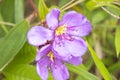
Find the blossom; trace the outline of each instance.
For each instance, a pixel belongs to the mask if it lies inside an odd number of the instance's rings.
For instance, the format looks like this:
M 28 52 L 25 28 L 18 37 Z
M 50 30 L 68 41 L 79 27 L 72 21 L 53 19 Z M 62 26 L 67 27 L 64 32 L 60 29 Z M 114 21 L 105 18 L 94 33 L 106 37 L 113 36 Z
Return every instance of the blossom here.
M 53 75 L 56 79 L 57 80 L 66 80 L 68 77 L 68 72 L 66 67 L 64 63 L 67 62 L 71 63 L 72 64 L 77 65 L 81 64 L 82 60 L 82 55 L 84 55 L 87 49 L 87 46 L 85 42 L 82 38 L 83 37 L 89 34 L 91 30 L 91 25 L 89 21 L 88 21 L 86 17 L 81 14 L 74 11 L 70 11 L 68 12 L 63 16 L 61 21 L 59 20 L 60 12 L 58 9 L 54 8 L 51 12 L 47 14 L 46 18 L 47 28 L 46 28 L 42 26 L 36 26 L 31 28 L 27 35 L 28 41 L 31 45 L 39 47 L 39 46 L 43 46 L 42 48 L 38 50 L 36 58 L 37 64 L 37 71 L 39 75 L 40 75 L 43 80 L 46 80 L 48 75 L 48 67 L 51 68 Z M 59 77 L 58 79 L 58 75 L 61 75 L 60 79 Z
M 64 59 L 68 60 L 70 58 L 74 56 L 75 57 L 81 56 L 86 52 L 87 48 L 85 41 L 82 38 L 82 37 L 88 35 L 91 30 L 91 25 L 90 23 L 85 16 L 74 11 L 70 11 L 64 15 L 60 23 L 59 19 L 60 11 L 56 8 L 51 11 L 51 12 L 47 14 L 46 19 L 46 23 L 47 21 L 48 28 L 46 28 L 42 26 L 38 26 L 32 27 L 30 31 L 28 33 L 28 41 L 31 45 L 38 46 L 43 45 L 48 42 L 51 41 L 52 47 L 51 45 L 52 49 L 52 50 L 56 55 L 60 56 Z
M 51 51 L 50 53 L 51 49 L 51 45 L 49 44 L 47 45 L 46 45 L 39 50 L 37 56 L 36 57 L 37 65 L 36 63 L 37 67 L 37 73 L 41 76 L 42 80 L 47 80 L 48 76 L 48 71 L 51 70 L 52 70 L 52 73 L 55 79 L 56 80 L 67 80 L 69 77 L 69 73 L 67 67 L 66 67 L 64 62 L 56 57 L 55 56 Z

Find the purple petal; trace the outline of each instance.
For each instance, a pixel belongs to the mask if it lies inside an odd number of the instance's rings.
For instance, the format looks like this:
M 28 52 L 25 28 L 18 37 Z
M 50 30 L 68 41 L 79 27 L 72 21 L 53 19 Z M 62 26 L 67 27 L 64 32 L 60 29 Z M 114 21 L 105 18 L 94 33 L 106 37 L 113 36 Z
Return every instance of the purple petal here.
M 48 76 L 48 67 L 47 69 L 48 65 L 48 60 L 50 60 L 46 57 L 47 58 L 42 59 L 38 62 L 37 62 L 36 66 L 37 68 L 37 72 L 39 76 L 40 76 L 42 80 L 47 80 Z
M 63 18 L 60 24 L 61 25 L 62 25 L 66 24 L 69 30 L 70 30 L 69 33 L 73 35 L 82 36 L 88 35 L 91 30 L 91 25 L 89 21 L 88 21 L 86 17 L 81 14 L 78 13 L 74 11 L 71 11 L 67 13 L 63 16 Z M 71 29 L 69 29 L 70 26 Z
M 74 11 L 70 11 L 64 15 L 61 22 L 60 21 L 60 25 L 62 25 L 66 24 L 68 28 L 69 27 L 74 26 L 78 26 L 86 22 L 87 20 L 83 15 Z
M 53 36 L 53 32 L 52 31 L 45 28 L 41 26 L 34 26 L 36 27 L 32 27 L 28 33 L 27 35 L 28 41 L 31 45 L 38 46 L 45 44 L 47 41 L 48 39 L 48 41 L 51 40 L 52 40 Z
M 64 78 L 64 80 L 67 80 L 69 77 L 69 73 L 67 67 L 64 65 L 62 65 L 62 74 Z
M 36 58 L 36 61 L 40 60 L 40 59 L 49 53 L 51 49 L 51 45 L 49 44 L 44 46 L 38 51 Z
M 58 9 L 54 8 L 51 12 L 47 14 L 46 19 L 47 24 L 50 29 L 55 30 L 58 26 L 59 17 L 60 11 Z
M 82 57 L 75 57 L 73 56 L 72 58 L 67 61 L 70 63 L 76 65 L 76 66 L 81 64 L 82 62 Z
M 89 22 L 87 20 L 86 23 L 85 23 L 81 25 L 76 27 L 77 26 L 70 27 L 67 29 L 67 33 L 72 36 L 80 36 L 78 37 L 83 36 L 85 36 L 89 34 L 92 28 Z
M 50 67 L 52 67 L 52 73 L 55 79 L 56 80 L 67 80 L 69 78 L 69 74 L 68 70 L 64 64 L 62 64 L 60 60 L 55 60 L 56 64 L 54 66 L 54 64 Z
M 53 43 L 53 49 L 54 49 L 54 51 L 56 51 L 60 56 L 63 56 L 63 57 L 71 57 L 71 56 L 75 56 L 75 57 L 82 56 L 86 51 L 87 50 L 87 46 L 85 42 L 83 39 L 79 39 L 78 41 L 77 39 L 73 39 L 73 40 L 66 40 L 64 39 L 64 40 L 61 40 L 59 42 L 58 41 L 54 41 L 54 43 Z M 58 42 L 58 43 L 57 43 Z

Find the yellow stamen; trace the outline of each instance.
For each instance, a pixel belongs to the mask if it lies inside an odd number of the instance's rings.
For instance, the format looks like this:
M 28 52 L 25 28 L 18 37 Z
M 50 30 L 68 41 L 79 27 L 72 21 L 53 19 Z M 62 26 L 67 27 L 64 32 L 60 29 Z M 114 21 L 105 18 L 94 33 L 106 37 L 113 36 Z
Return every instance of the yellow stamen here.
M 55 30 L 55 34 L 58 35 L 62 35 L 64 32 L 65 34 L 65 32 L 67 28 L 66 27 L 67 25 L 65 23 L 64 25 L 59 27 Z
M 47 56 L 48 56 L 53 63 L 54 60 L 54 55 L 51 51 Z

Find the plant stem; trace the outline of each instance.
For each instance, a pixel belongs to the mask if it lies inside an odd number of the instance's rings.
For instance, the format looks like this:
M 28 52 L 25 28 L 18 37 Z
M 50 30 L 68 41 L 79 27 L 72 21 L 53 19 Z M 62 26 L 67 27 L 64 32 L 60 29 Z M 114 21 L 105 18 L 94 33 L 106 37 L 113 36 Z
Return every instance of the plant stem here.
M 62 7 L 59 9 L 61 10 L 68 6 L 73 2 L 76 0 L 72 0 L 66 4 Z
M 112 16 L 118 19 L 120 19 L 120 17 L 114 14 L 108 10 L 104 7 L 102 6 L 101 8 L 106 12 Z
M 8 31 L 6 27 L 6 26 L 3 25 L 13 26 L 14 28 L 15 25 L 11 23 L 7 22 L 0 22 L 1 26 L 1 28 L 5 31 L 3 32 L 8 33 Z
M 84 1 L 85 0 L 79 0 L 70 5 L 61 10 L 61 12 L 66 10 L 80 3 Z
M 120 2 L 116 1 L 114 1 L 113 4 L 115 4 L 119 6 L 120 6 Z
M 15 24 L 7 22 L 0 22 L 0 24 L 11 26 L 13 26 L 14 28 Z

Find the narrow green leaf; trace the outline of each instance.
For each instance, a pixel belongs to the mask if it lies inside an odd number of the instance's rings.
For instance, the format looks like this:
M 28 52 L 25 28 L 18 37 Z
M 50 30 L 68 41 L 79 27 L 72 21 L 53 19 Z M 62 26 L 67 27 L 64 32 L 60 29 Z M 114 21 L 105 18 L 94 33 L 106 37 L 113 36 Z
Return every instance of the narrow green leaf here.
M 119 25 L 116 29 L 115 40 L 115 44 L 117 56 L 118 58 L 120 51 L 120 27 Z
M 120 62 L 118 62 L 114 64 L 109 67 L 108 70 L 112 73 L 118 70 L 120 70 Z
M 5 22 L 9 22 L 13 23 L 14 21 L 14 1 L 16 0 L 2 0 L 1 4 L 0 5 L 0 10 L 3 18 Z
M 89 44 L 87 42 L 88 48 L 94 61 L 99 71 L 105 80 L 112 80 L 111 76 L 108 71 L 107 69 L 102 62 L 98 57 L 95 52 Z
M 7 35 L 4 37 L 0 43 L 0 71 L 2 71 L 11 61 L 23 46 L 26 40 L 26 34 L 29 28 L 29 25 L 27 21 L 25 20 L 23 21 L 18 25 L 9 31 Z
M 36 67 L 31 65 L 22 64 L 18 65 L 13 65 L 15 66 L 11 65 L 5 69 L 4 68 L 3 73 L 7 79 L 8 80 L 40 80 L 40 78 L 36 72 Z
M 46 14 L 48 13 L 48 9 L 44 1 L 45 0 L 39 0 L 38 7 L 39 16 L 41 20 L 45 20 Z
M 91 57 L 84 63 L 86 64 L 84 64 L 87 70 L 90 70 L 94 63 L 92 57 Z
M 80 75 L 78 76 L 77 77 L 75 80 L 87 80 L 87 79 Z M 73 79 L 70 80 L 74 80 L 74 76 Z
M 15 23 L 17 23 L 21 22 L 24 18 L 24 9 L 23 0 L 15 0 L 15 5 L 14 3 L 15 7 L 14 5 L 15 11 Z
M 8 31 L 8 30 L 4 24 L 0 24 L 0 37 L 3 37 Z M 4 22 L 2 16 L 0 12 L 0 22 Z
M 87 80 L 99 80 L 97 77 L 92 74 L 88 72 L 87 71 L 84 67 L 83 65 L 78 66 L 70 65 L 72 64 L 67 64 L 67 66 L 70 71 L 82 76 Z

